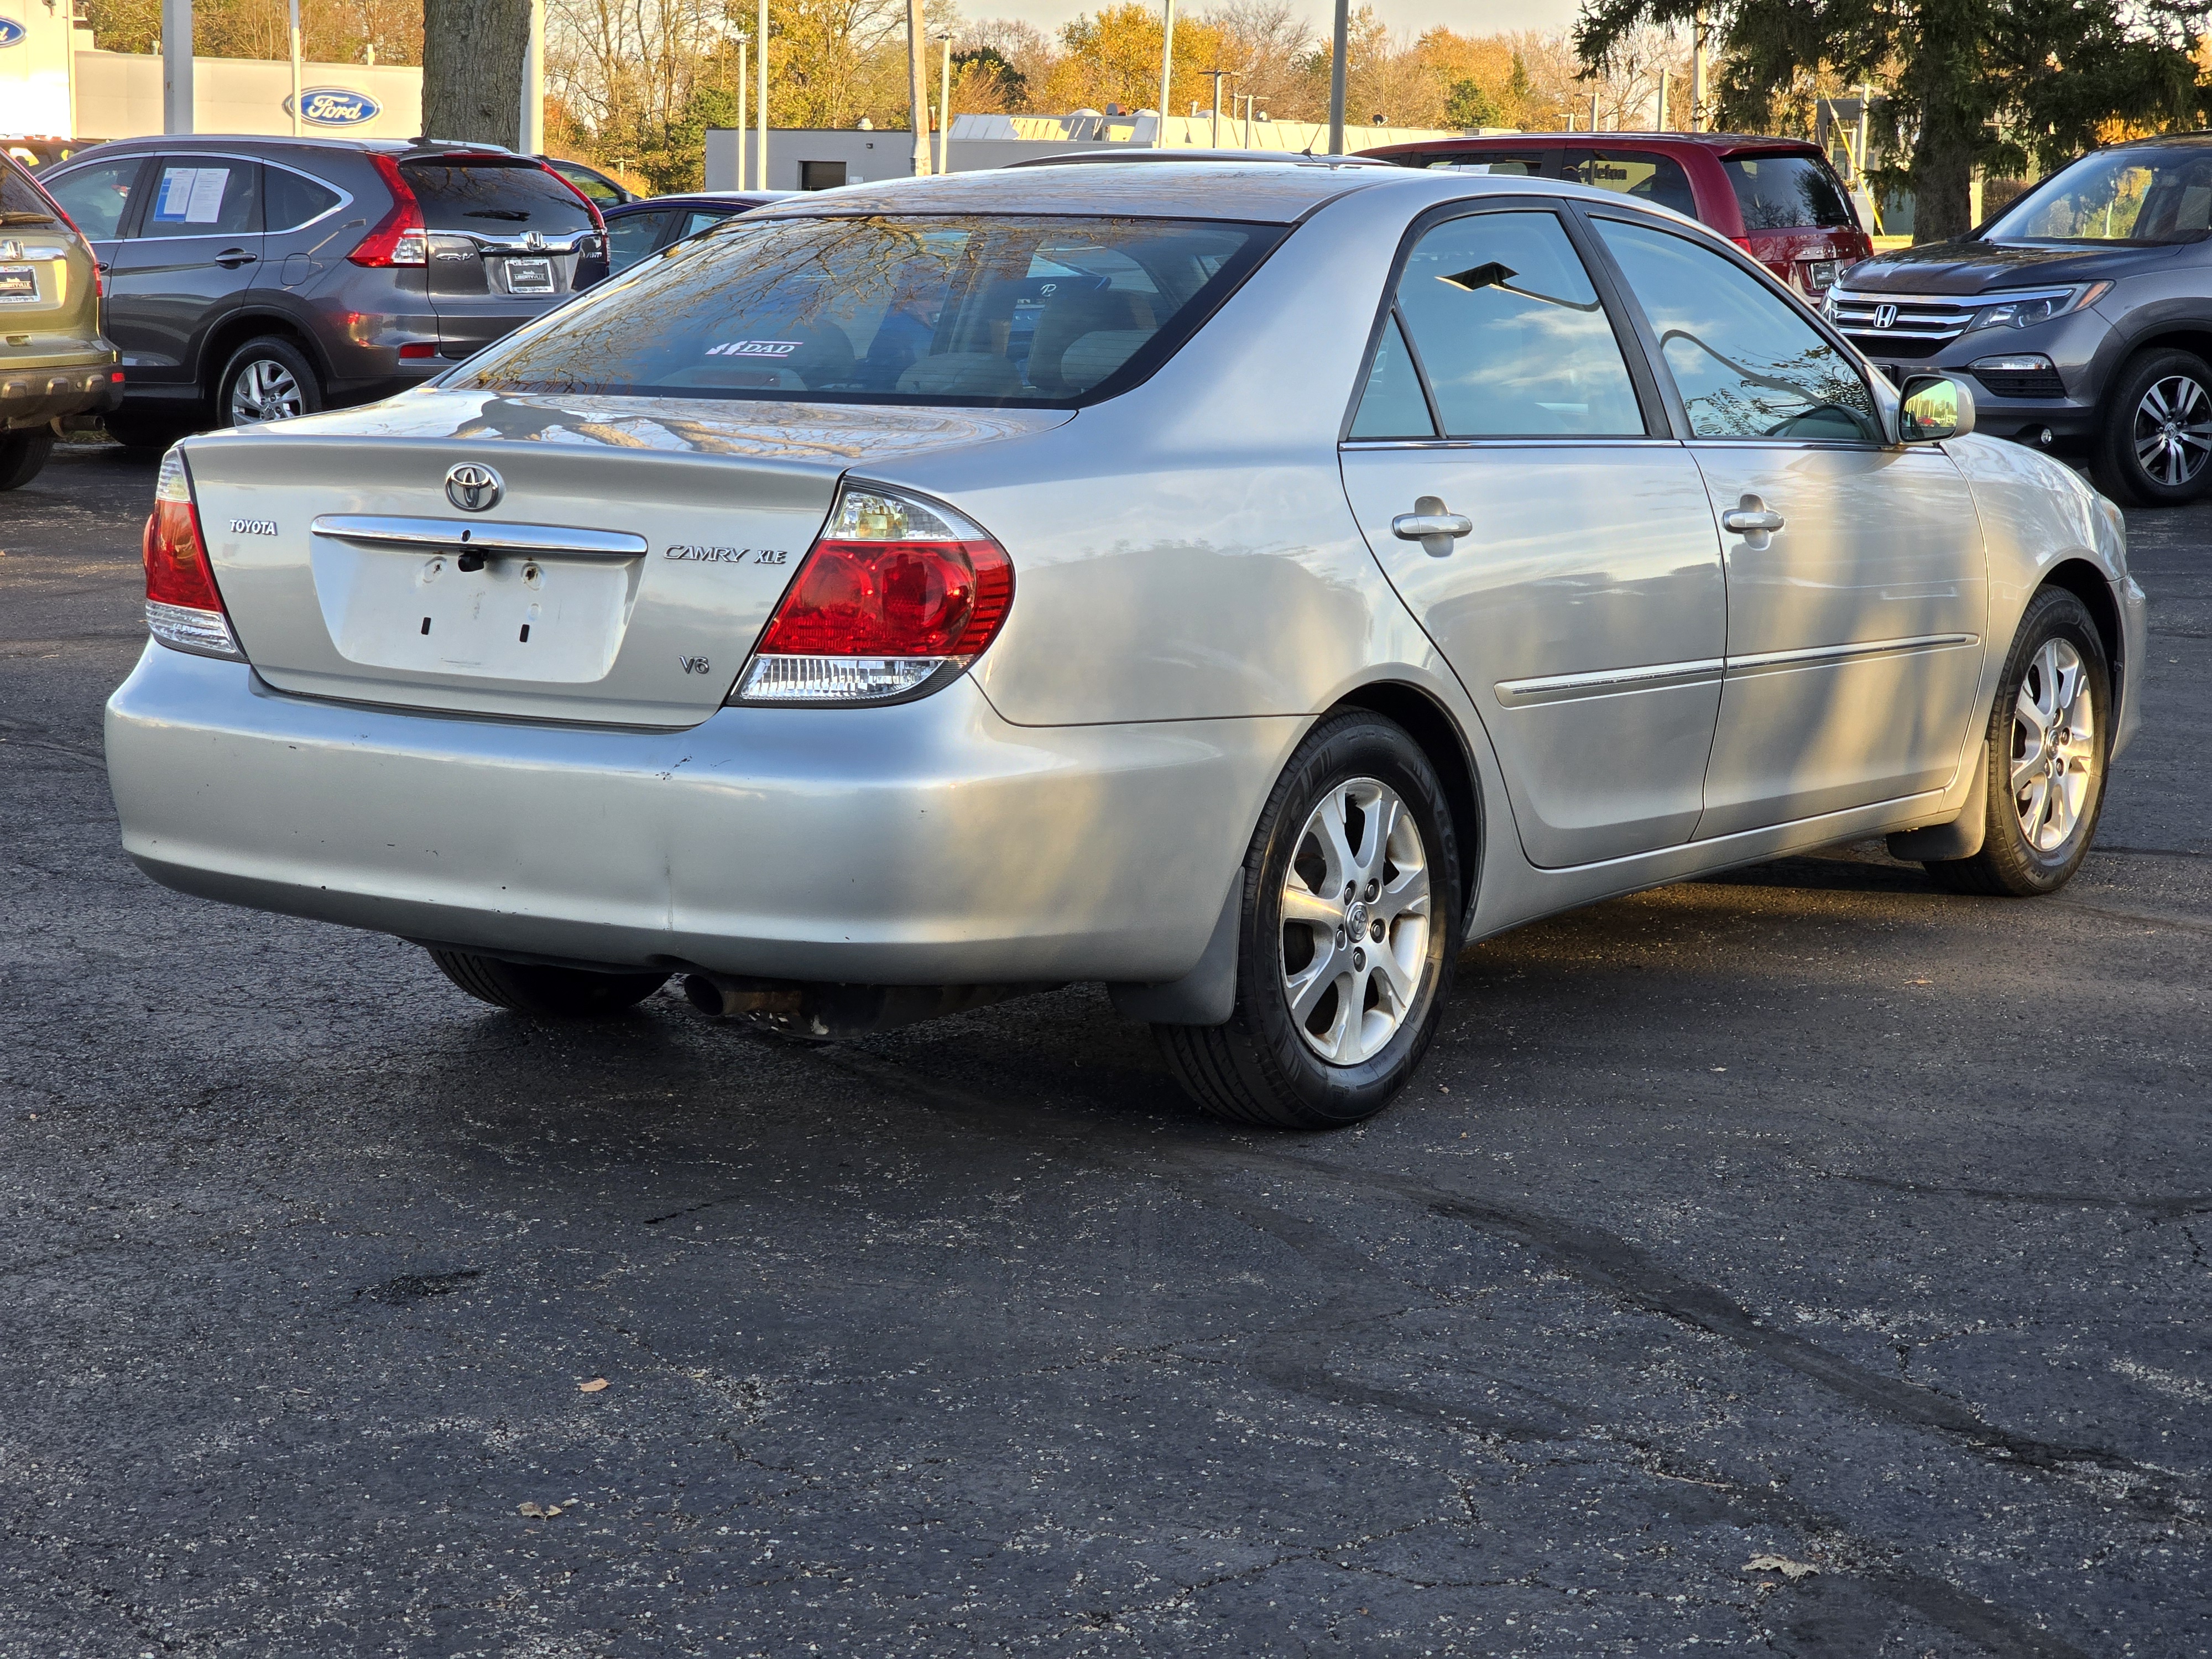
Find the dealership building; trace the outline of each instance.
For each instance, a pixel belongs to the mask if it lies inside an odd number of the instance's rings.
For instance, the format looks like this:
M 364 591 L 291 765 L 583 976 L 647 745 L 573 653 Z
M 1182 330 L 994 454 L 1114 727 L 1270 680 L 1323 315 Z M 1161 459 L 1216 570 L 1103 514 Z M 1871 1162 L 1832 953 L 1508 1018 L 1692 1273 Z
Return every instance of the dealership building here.
M 162 131 L 162 61 L 157 54 L 95 51 L 92 32 L 70 18 L 73 0 L 0 0 L 0 135 L 110 139 L 160 134 Z M 303 64 L 301 131 L 319 134 L 410 138 L 421 132 L 421 70 L 414 65 Z M 194 128 L 197 131 L 288 135 L 293 131 L 289 63 L 201 57 L 194 58 Z

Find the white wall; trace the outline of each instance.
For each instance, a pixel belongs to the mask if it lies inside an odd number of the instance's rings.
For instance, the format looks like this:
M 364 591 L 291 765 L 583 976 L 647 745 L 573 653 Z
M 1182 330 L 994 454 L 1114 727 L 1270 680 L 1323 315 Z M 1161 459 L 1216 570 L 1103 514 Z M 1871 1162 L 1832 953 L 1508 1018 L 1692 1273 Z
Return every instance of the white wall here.
M 289 136 L 293 129 L 286 106 L 290 95 L 290 68 L 286 62 L 194 58 L 194 127 L 198 132 Z M 152 55 L 82 51 L 77 57 L 77 134 L 115 139 L 162 132 L 161 59 Z M 380 107 L 374 119 L 342 125 L 302 122 L 304 135 L 411 138 L 422 133 L 420 67 L 307 63 L 302 64 L 303 89 L 336 88 L 367 95 Z

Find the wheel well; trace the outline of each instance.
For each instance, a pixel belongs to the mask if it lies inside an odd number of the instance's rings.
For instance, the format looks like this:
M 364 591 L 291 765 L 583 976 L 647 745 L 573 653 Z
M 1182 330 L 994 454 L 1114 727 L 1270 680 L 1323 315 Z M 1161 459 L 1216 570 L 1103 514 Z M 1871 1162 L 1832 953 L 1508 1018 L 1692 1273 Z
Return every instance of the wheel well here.
M 1425 692 L 1402 683 L 1387 682 L 1362 686 L 1341 699 L 1337 707 L 1364 708 L 1401 725 L 1423 750 L 1443 785 L 1461 849 L 1462 890 L 1456 897 L 1462 910 L 1472 897 L 1482 847 L 1483 824 L 1475 775 L 1464 739 L 1449 715 Z
M 266 336 L 282 338 L 301 350 L 326 386 L 331 377 L 319 349 L 308 333 L 289 319 L 279 313 L 260 313 L 227 319 L 210 332 L 202 349 L 200 380 L 204 395 L 213 399 L 220 390 L 212 381 L 222 372 L 234 352 L 248 339 Z
M 2212 365 L 2212 330 L 2199 325 L 2183 325 L 2154 331 L 2130 343 L 2123 365 L 2149 351 L 2162 349 L 2179 349 L 2189 352 Z
M 2073 559 L 2058 563 L 2045 576 L 2042 585 L 2062 587 L 2081 599 L 2095 623 L 2123 700 L 2125 696 L 2126 670 L 2132 666 L 2124 662 L 2124 633 L 2119 611 L 2104 574 L 2085 560 Z

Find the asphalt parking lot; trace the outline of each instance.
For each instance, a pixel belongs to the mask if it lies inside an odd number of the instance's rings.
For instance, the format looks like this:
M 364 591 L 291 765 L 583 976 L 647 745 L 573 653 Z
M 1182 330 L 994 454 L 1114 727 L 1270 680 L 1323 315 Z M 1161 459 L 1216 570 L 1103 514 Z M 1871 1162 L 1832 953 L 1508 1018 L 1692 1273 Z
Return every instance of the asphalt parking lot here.
M 2212 506 L 2135 520 L 2135 567 L 2152 600 L 2146 732 L 2116 771 L 2099 849 L 2063 896 L 2030 902 L 1949 897 L 1870 844 L 1674 887 L 1523 929 L 1469 951 L 1426 1070 L 1395 1109 L 1362 1130 L 1304 1139 L 1231 1131 L 1184 1105 L 1140 1029 L 1076 988 L 836 1049 L 798 1048 L 703 1019 L 670 989 L 623 1021 L 556 1030 L 471 1003 L 402 942 L 191 901 L 154 886 L 119 854 L 101 759 L 100 707 L 143 644 L 137 540 L 153 469 L 104 447 L 70 447 L 0 515 L 0 1654 L 64 1659 L 148 1655 L 1422 1654 L 2187 1655 L 2212 1652 Z

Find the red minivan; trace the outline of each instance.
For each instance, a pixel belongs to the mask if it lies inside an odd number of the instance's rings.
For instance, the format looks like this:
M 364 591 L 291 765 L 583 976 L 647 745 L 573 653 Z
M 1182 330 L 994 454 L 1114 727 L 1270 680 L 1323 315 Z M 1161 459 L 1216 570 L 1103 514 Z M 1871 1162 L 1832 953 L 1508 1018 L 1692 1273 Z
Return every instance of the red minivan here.
M 1695 218 L 1736 242 L 1800 293 L 1817 297 L 1835 282 L 1838 272 L 1872 255 L 1874 247 L 1838 176 L 1818 146 L 1801 140 L 1721 134 L 1602 132 L 1506 134 L 1382 147 L 1359 153 L 1413 167 L 1561 179 L 1656 203 Z

